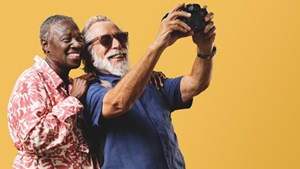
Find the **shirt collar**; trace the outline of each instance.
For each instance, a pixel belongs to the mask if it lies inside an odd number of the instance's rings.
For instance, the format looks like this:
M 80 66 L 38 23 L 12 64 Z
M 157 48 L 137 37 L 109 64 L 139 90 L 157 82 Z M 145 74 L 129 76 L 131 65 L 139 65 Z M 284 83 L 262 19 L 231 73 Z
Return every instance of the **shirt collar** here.
M 112 84 L 114 84 L 120 80 L 121 78 L 122 77 L 110 74 L 104 74 L 100 73 L 96 75 L 101 79 L 99 80 L 104 80 L 110 82 Z
M 61 85 L 63 85 L 63 81 L 57 74 L 48 64 L 46 61 L 39 56 L 36 56 L 34 57 L 35 65 L 38 69 L 40 69 L 44 72 L 47 77 L 56 88 L 57 88 Z

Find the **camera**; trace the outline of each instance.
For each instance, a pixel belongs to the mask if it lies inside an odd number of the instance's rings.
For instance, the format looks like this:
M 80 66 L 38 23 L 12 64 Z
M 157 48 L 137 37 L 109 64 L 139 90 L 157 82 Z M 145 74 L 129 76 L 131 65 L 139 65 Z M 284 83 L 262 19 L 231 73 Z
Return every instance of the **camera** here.
M 188 4 L 178 10 L 182 10 L 186 12 L 191 13 L 191 17 L 189 18 L 187 18 L 183 17 L 177 18 L 181 20 L 191 27 L 191 29 L 195 32 L 199 32 L 203 31 L 207 23 L 204 19 L 204 18 L 208 13 L 206 9 L 207 8 L 201 8 L 199 4 Z M 163 19 L 167 17 L 168 16 L 168 12 L 163 18 Z

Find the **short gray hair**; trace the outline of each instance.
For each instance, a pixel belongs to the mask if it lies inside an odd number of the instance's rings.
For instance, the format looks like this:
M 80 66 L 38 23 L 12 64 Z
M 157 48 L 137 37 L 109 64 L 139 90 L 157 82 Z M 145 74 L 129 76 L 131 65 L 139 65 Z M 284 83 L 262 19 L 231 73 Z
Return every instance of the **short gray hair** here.
M 105 21 L 112 22 L 108 17 L 100 15 L 96 15 L 89 18 L 84 26 L 83 31 L 82 29 L 82 34 L 84 38 L 86 43 L 88 43 L 93 38 L 91 33 L 88 31 L 90 27 L 94 24 L 98 22 L 103 22 Z M 82 60 L 84 65 L 84 71 L 89 73 L 90 72 L 96 73 L 97 71 L 95 67 L 93 65 L 92 56 L 92 52 L 91 50 L 92 46 L 90 45 L 91 46 L 86 46 L 83 50 L 84 55 Z
M 85 40 L 85 42 L 87 42 L 91 40 L 92 40 L 93 37 L 92 36 L 89 31 L 88 31 L 90 27 L 94 24 L 98 22 L 103 22 L 105 21 L 112 22 L 108 17 L 100 15 L 95 15 L 97 16 L 94 16 L 88 19 L 88 20 L 84 26 L 83 30 L 82 31 L 83 36 Z
M 76 23 L 74 21 L 72 17 L 61 15 L 54 15 L 49 17 L 41 24 L 40 29 L 40 41 L 42 45 L 42 41 L 46 41 L 48 38 L 50 31 L 52 25 L 57 22 L 62 21 L 67 21 L 75 25 L 77 26 L 75 27 L 78 27 Z M 42 49 L 45 54 L 46 52 L 43 47 Z
M 55 15 L 48 17 L 42 24 L 40 28 L 40 39 L 42 40 L 46 40 L 49 34 L 52 23 L 53 24 L 60 21 L 67 21 L 77 26 L 73 19 L 71 17 L 62 15 Z
M 85 42 L 86 44 L 93 39 L 95 35 L 92 35 L 89 30 L 92 25 L 98 22 L 108 22 L 112 23 L 117 26 L 118 29 L 121 30 L 112 20 L 105 16 L 99 15 L 94 16 L 90 17 L 84 26 L 83 31 L 82 29 L 82 34 L 85 40 Z M 95 51 L 92 51 L 92 45 L 88 45 L 90 46 L 86 46 L 83 50 L 83 59 L 82 59 L 84 66 L 84 71 L 88 73 L 90 72 L 95 73 L 97 73 L 97 71 L 93 64 L 93 61 L 92 56 Z

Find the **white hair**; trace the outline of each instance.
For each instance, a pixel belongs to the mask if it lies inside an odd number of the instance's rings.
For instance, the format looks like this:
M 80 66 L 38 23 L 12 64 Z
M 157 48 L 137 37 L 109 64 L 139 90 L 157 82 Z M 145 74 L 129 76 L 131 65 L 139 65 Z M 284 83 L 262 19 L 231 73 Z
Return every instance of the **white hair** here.
M 94 61 L 93 62 L 93 66 L 100 72 L 104 71 L 108 71 L 111 74 L 123 77 L 124 76 L 129 72 L 130 68 L 130 63 L 129 59 L 128 50 L 125 48 L 121 48 L 123 49 L 113 49 L 106 53 L 103 59 L 98 56 L 94 49 L 91 50 L 91 55 Z M 120 62 L 115 65 L 111 64 L 108 58 L 116 54 L 121 55 L 128 55 L 126 56 L 124 61 Z
M 87 69 L 91 69 L 93 71 L 90 66 L 94 66 L 97 71 L 100 72 L 107 71 L 112 74 L 115 75 L 123 77 L 130 69 L 130 65 L 128 51 L 126 48 L 118 49 L 112 49 L 106 53 L 103 59 L 99 56 L 98 56 L 96 52 L 92 47 L 92 45 L 91 45 L 86 49 L 91 58 L 88 64 L 85 64 L 88 62 L 84 62 Z M 94 36 L 89 30 L 92 25 L 98 22 L 109 22 L 114 24 L 121 32 L 121 29 L 108 18 L 108 17 L 100 15 L 96 15 L 88 19 L 82 31 L 82 33 L 86 43 L 90 41 L 94 38 L 95 34 Z M 124 57 L 125 60 L 114 65 L 111 64 L 108 59 L 111 55 L 112 56 L 117 54 L 126 56 L 128 57 Z
M 90 18 L 88 20 L 84 26 L 83 31 L 82 29 L 82 33 L 86 43 L 90 41 L 94 38 L 94 34 L 93 36 L 92 34 L 89 30 L 90 27 L 94 24 L 98 22 L 108 22 L 112 23 L 120 30 L 121 30 L 112 20 L 105 16 L 99 15 L 95 15 L 97 16 L 93 16 Z M 91 46 L 88 46 L 88 51 L 91 55 Z

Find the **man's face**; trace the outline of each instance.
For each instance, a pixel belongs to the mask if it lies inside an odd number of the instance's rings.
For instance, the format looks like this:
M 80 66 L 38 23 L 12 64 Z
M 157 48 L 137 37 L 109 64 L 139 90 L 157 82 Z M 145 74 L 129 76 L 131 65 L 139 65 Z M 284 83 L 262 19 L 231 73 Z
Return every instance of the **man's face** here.
M 54 64 L 62 69 L 68 68 L 71 69 L 77 68 L 79 67 L 81 62 L 81 58 L 80 53 L 83 47 L 84 43 L 84 41 L 80 32 L 80 31 L 77 26 L 72 23 L 68 21 L 59 21 L 51 25 L 50 31 L 47 42 L 47 49 L 50 53 L 49 52 L 48 57 Z
M 103 38 L 101 37 L 109 36 L 111 40 L 110 43 L 104 43 L 99 40 L 92 44 L 92 50 L 93 64 L 101 73 L 108 74 L 112 74 L 120 76 L 123 76 L 129 71 L 130 67 L 128 56 L 127 41 L 123 41 L 121 35 L 121 40 L 118 36 L 121 32 L 119 28 L 113 23 L 106 21 L 98 22 L 94 24 L 90 27 L 89 31 L 92 36 L 91 40 L 97 37 Z

